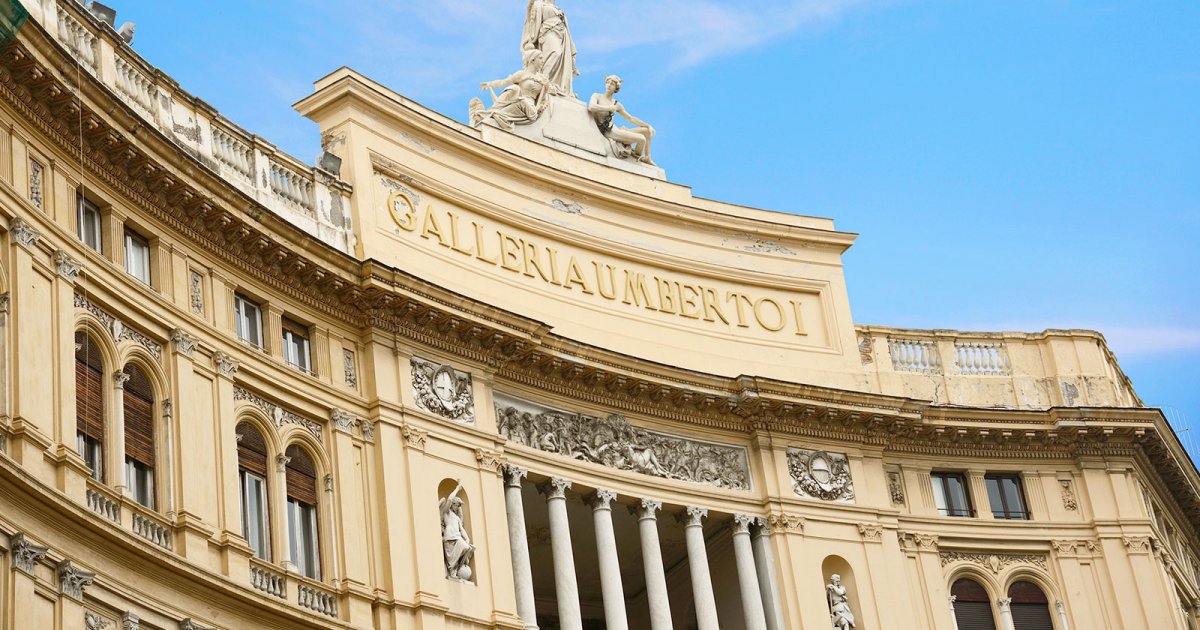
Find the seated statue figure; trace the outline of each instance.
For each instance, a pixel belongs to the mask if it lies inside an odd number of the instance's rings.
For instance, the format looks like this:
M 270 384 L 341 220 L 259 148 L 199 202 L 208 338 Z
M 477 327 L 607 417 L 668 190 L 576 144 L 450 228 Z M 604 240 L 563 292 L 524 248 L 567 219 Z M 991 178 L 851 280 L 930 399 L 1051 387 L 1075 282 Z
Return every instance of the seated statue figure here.
M 537 120 L 548 107 L 549 81 L 542 72 L 545 56 L 539 49 L 528 49 L 523 53 L 525 68 L 503 79 L 482 83 L 481 89 L 505 88 L 498 97 L 493 91 L 493 105 L 489 108 L 485 108 L 481 99 L 477 98 L 472 99 L 469 105 L 470 118 L 472 126 L 477 127 L 490 119 L 498 127 L 511 132 L 513 125 L 527 125 Z
M 628 113 L 622 104 L 615 99 L 615 95 L 620 91 L 623 82 L 617 75 L 609 75 L 605 80 L 606 92 L 593 94 L 590 100 L 588 108 L 601 132 L 608 139 L 613 142 L 619 157 L 634 157 L 639 161 L 651 165 L 655 165 L 650 156 L 650 147 L 655 131 L 650 125 Z M 614 117 L 616 113 L 636 127 L 619 127 L 614 124 Z

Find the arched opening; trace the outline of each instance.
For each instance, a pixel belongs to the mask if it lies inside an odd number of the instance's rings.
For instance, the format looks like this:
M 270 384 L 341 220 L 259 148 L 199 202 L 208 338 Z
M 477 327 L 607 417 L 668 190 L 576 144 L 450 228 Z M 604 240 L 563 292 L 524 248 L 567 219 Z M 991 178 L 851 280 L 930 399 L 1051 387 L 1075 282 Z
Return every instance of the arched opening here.
M 304 448 L 298 445 L 291 445 L 286 451 L 287 462 L 286 469 L 288 520 L 291 560 L 301 574 L 315 580 L 320 580 L 320 554 L 318 530 L 318 499 L 316 469 L 313 459 Z
M 155 472 L 156 456 L 154 422 L 154 392 L 150 381 L 145 371 L 134 363 L 126 365 L 123 371 L 128 378 L 123 388 L 123 398 L 125 429 L 125 472 L 126 484 L 133 498 L 140 504 L 151 509 L 155 509 Z
M 950 594 L 955 598 L 953 606 L 957 625 L 959 630 L 996 630 L 995 620 L 990 596 L 985 588 L 978 582 L 969 578 L 962 578 L 953 583 Z
M 99 345 L 85 332 L 79 330 L 75 335 L 76 357 L 75 371 L 76 381 L 76 411 L 77 451 L 90 468 L 92 478 L 100 482 L 104 482 L 104 457 L 105 409 L 103 375 L 104 367 Z
M 460 581 L 472 581 L 474 573 L 473 558 L 475 548 L 470 535 L 470 514 L 467 494 L 456 480 L 445 479 L 438 486 L 440 527 L 444 559 L 448 578 Z
M 271 557 L 270 542 L 270 527 L 267 486 L 268 482 L 268 459 L 266 442 L 261 432 L 249 422 L 242 422 L 236 428 L 238 447 L 239 483 L 241 497 L 243 535 L 252 549 L 255 557 L 269 561 Z
M 1036 584 L 1030 581 L 1019 581 L 1012 584 L 1008 590 L 1008 597 L 1012 599 L 1010 608 L 1016 630 L 1054 630 L 1053 622 L 1048 600 L 1041 588 Z
M 848 562 L 840 556 L 829 556 L 822 562 L 822 571 L 826 586 L 826 598 L 835 630 L 844 626 L 848 628 L 862 626 L 865 620 L 862 618 L 860 602 L 853 570 Z

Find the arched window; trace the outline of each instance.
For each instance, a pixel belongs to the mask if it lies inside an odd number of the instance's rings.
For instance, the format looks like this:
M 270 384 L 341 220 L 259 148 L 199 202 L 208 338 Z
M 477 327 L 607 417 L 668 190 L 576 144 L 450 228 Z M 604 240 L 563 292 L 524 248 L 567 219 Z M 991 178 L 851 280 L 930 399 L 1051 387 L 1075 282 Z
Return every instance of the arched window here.
M 286 470 L 288 514 L 291 560 L 301 574 L 312 579 L 320 579 L 320 565 L 317 506 L 317 491 L 316 468 L 310 455 L 299 445 L 291 445 L 285 454 L 288 459 Z
M 151 509 L 155 508 L 154 474 L 155 468 L 154 404 L 153 388 L 146 374 L 138 365 L 130 364 L 123 369 L 128 378 L 123 389 L 124 418 L 125 424 L 125 468 L 126 484 L 133 498 L 142 505 Z
M 951 593 L 955 598 L 954 603 L 955 616 L 959 630 L 996 630 L 991 600 L 985 588 L 977 582 L 967 577 L 956 581 L 952 586 Z
M 91 470 L 91 477 L 99 482 L 104 480 L 103 450 L 104 438 L 104 403 L 103 364 L 98 345 L 83 331 L 75 333 L 76 357 L 75 371 L 76 381 L 76 402 L 77 450 Z
M 1008 595 L 1012 600 L 1011 612 L 1016 630 L 1054 630 L 1054 627 L 1048 601 L 1044 593 L 1039 586 L 1029 581 L 1021 581 L 1013 583 L 1009 588 Z
M 258 559 L 270 560 L 269 512 L 267 496 L 267 449 L 263 436 L 253 425 L 243 422 L 237 426 L 236 431 L 238 438 L 238 458 L 243 527 L 243 534 Z

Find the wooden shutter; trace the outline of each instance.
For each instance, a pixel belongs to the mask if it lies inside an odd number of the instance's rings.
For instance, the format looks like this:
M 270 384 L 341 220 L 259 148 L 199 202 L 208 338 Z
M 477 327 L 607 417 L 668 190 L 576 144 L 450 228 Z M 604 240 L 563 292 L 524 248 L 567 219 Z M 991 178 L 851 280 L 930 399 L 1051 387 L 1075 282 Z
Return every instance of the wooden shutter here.
M 955 597 L 954 610 L 959 630 L 996 630 L 991 600 L 986 590 L 978 582 L 965 578 L 957 581 L 953 584 L 951 592 Z
M 1026 581 L 1021 581 L 1013 584 L 1010 588 L 1008 594 L 1012 598 L 1011 611 L 1016 630 L 1055 630 L 1050 612 L 1049 603 L 1043 591 L 1036 584 Z
M 290 458 L 286 468 L 287 492 L 288 497 L 309 505 L 317 506 L 317 498 L 316 473 L 312 459 L 303 448 L 293 445 L 287 449 L 286 456 Z
M 265 478 L 267 474 L 267 458 L 265 440 L 259 431 L 251 425 L 246 423 L 242 423 L 237 426 L 236 432 L 240 437 L 238 444 L 238 462 L 240 467 Z
M 80 348 L 76 352 L 76 411 L 77 431 L 103 444 L 104 438 L 104 426 L 103 365 L 98 349 L 85 333 L 79 331 L 75 336 L 75 343 Z
M 123 371 L 130 376 L 124 387 L 124 409 L 126 457 L 152 468 L 155 464 L 154 415 L 153 390 L 145 373 L 138 366 L 130 365 Z

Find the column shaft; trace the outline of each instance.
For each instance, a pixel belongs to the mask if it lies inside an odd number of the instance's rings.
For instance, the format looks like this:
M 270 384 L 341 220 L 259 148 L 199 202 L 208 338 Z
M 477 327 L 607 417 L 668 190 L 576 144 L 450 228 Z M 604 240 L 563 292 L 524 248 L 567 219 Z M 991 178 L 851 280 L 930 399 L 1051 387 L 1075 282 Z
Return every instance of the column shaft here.
M 1057 600 L 1055 603 L 1056 612 L 1061 626 L 1061 630 L 1070 630 L 1070 626 L 1063 601 Z
M 754 522 L 754 517 L 739 514 L 734 516 L 733 529 L 733 545 L 745 624 L 747 629 L 765 628 L 767 624 L 764 612 L 763 600 L 760 588 L 759 576 L 754 557 L 749 528 Z
M 952 595 L 949 598 L 949 602 L 950 614 L 952 622 L 952 630 L 959 630 L 955 609 L 954 605 L 956 601 L 956 596 Z
M 505 498 L 507 513 L 509 540 L 511 552 L 517 611 L 527 630 L 537 630 L 536 611 L 532 579 L 532 575 L 522 496 L 522 481 L 528 470 L 507 464 L 504 469 L 505 483 Z
M 657 522 L 656 513 L 662 506 L 662 502 L 643 499 L 637 505 L 632 507 L 639 520 L 639 531 L 651 625 L 652 630 L 672 630 L 672 620 Z
M 752 541 L 755 565 L 758 573 L 758 580 L 766 618 L 766 630 L 785 630 L 782 609 L 782 603 L 777 576 L 774 556 L 770 544 L 770 534 L 764 518 L 756 519 L 757 525 L 752 531 Z
M 605 621 L 607 630 L 627 630 L 628 626 L 624 594 L 612 518 L 611 502 L 616 498 L 616 493 L 604 490 L 598 490 L 589 498 L 593 509 L 593 516 L 597 547 Z
M 1011 598 L 1003 598 L 998 600 L 1001 622 L 1001 630 L 1016 630 L 1010 607 L 1011 605 Z
M 108 450 L 111 454 L 108 459 L 107 481 L 120 493 L 128 496 L 130 492 L 127 484 L 125 458 L 126 454 L 125 439 L 124 386 L 129 376 L 119 369 L 114 374 L 113 403 L 113 429 L 108 435 L 112 436 L 110 443 L 106 445 Z
M 560 478 L 552 478 L 540 488 L 547 497 L 554 573 L 560 627 L 564 630 L 582 630 L 582 619 L 566 503 L 565 493 L 571 486 L 571 482 Z
M 717 611 L 707 556 L 702 520 L 707 516 L 707 508 L 688 507 L 683 516 L 689 568 L 692 582 L 694 600 L 699 630 L 719 630 Z

